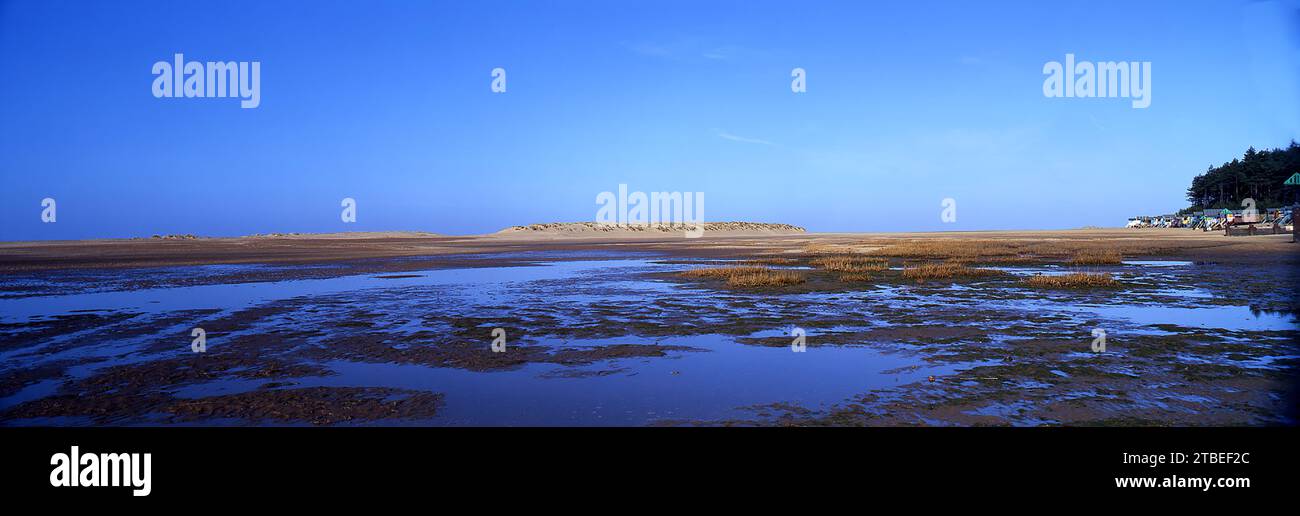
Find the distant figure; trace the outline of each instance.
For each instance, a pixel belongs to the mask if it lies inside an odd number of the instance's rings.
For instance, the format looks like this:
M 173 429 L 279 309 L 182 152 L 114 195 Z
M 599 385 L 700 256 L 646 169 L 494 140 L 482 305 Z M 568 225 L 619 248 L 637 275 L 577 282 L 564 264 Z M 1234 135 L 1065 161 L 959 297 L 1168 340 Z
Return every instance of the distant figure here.
M 1293 238 L 1292 243 L 1296 243 L 1300 238 L 1300 224 L 1297 224 L 1297 219 L 1300 214 L 1300 207 L 1294 207 L 1292 210 L 1292 217 L 1291 222 L 1293 226 Z

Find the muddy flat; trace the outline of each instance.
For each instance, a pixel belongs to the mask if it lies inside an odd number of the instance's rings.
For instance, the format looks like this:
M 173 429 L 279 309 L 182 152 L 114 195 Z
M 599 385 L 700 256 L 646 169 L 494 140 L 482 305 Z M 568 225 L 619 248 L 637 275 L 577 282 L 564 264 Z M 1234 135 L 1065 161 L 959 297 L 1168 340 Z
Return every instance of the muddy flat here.
M 673 234 L 566 235 L 543 231 L 464 236 L 397 233 L 0 243 L 0 425 L 1010 425 L 1294 425 L 1299 305 L 1295 297 L 1300 246 L 1285 235 L 1232 237 L 1183 229 L 1104 230 L 892 233 L 707 232 L 698 240 Z
M 919 239 L 1045 241 L 1101 241 L 1124 245 L 1144 245 L 1151 253 L 1165 249 L 1178 250 L 1184 257 L 1205 257 L 1241 254 L 1244 259 L 1256 259 L 1258 253 L 1288 255 L 1296 252 L 1286 235 L 1225 238 L 1222 234 L 1179 229 L 1100 229 L 1053 231 L 979 231 L 936 233 L 794 233 L 779 235 L 754 235 L 741 232 L 706 232 L 702 238 L 686 238 L 678 234 L 646 234 L 622 232 L 611 235 L 577 236 L 551 232 L 503 232 L 489 235 L 449 236 L 404 232 L 315 234 L 174 240 L 141 238 L 67 241 L 0 242 L 0 272 L 31 270 L 255 263 L 310 263 L 394 257 L 422 257 L 552 249 L 628 249 L 690 254 L 797 252 L 807 245 L 854 246 Z

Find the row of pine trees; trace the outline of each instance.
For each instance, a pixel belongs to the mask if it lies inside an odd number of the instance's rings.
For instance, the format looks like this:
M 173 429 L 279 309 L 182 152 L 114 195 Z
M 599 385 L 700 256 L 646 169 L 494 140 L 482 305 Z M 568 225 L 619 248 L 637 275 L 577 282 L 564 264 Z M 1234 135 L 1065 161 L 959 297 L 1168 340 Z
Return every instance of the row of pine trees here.
M 1278 207 L 1294 203 L 1300 186 L 1287 186 L 1283 184 L 1289 177 L 1300 171 L 1300 146 L 1293 139 L 1287 148 L 1259 151 L 1252 147 L 1247 150 L 1243 157 L 1216 167 L 1212 166 L 1204 173 L 1196 176 L 1187 191 L 1187 200 L 1193 205 L 1185 211 L 1228 208 L 1241 210 L 1243 199 L 1254 198 L 1256 207 L 1261 209 Z

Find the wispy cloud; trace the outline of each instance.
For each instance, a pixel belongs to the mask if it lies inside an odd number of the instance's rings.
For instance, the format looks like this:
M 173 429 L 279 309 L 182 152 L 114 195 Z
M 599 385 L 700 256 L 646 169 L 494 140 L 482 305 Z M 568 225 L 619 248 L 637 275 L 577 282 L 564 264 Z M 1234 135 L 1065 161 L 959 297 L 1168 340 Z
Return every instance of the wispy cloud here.
M 625 44 L 630 51 L 637 54 L 650 57 L 670 57 L 674 55 L 674 50 L 667 46 L 653 43 L 642 42 L 640 43 L 629 43 Z
M 662 59 L 675 60 L 729 60 L 750 52 L 744 48 L 733 44 L 719 44 L 697 37 L 680 36 L 673 38 L 657 41 L 625 41 L 620 43 L 629 51 L 640 56 Z
M 751 138 L 737 135 L 721 130 L 715 130 L 720 138 L 727 140 L 744 143 L 765 145 L 772 146 L 777 144 L 770 141 L 755 138 Z
M 725 46 L 715 47 L 702 53 L 701 56 L 707 59 L 716 60 L 723 60 L 728 59 L 743 51 L 739 46 L 733 45 L 727 45 Z

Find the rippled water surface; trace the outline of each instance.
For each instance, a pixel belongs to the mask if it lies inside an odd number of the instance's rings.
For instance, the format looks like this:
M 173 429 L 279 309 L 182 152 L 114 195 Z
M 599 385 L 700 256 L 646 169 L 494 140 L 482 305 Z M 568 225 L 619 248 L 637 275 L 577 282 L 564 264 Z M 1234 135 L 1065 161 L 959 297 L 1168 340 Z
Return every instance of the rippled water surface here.
M 1010 279 L 934 284 L 883 283 L 836 291 L 740 291 L 685 281 L 669 274 L 695 265 L 638 254 L 526 253 L 526 265 L 455 268 L 266 282 L 199 284 L 204 276 L 267 266 L 210 266 L 23 276 L 0 281 L 8 294 L 0 299 L 5 383 L 0 410 L 31 407 L 42 399 L 75 391 L 100 374 L 134 367 L 141 371 L 121 414 L 59 414 L 44 406 L 34 415 L 4 418 L 8 424 L 297 424 L 254 416 L 169 419 L 165 403 L 287 389 L 362 387 L 437 393 L 443 398 L 435 415 L 371 421 L 378 424 L 487 425 L 638 425 L 742 420 L 775 406 L 822 412 L 854 402 L 864 393 L 897 391 L 907 386 L 973 385 L 993 380 L 970 372 L 990 364 L 1017 363 L 1007 352 L 1024 339 L 1077 339 L 1079 349 L 1062 352 L 1054 361 L 1094 360 L 1092 328 L 1105 328 L 1115 356 L 1143 356 L 1135 341 L 1210 333 L 1214 342 L 1251 344 L 1261 337 L 1291 337 L 1297 328 L 1293 315 L 1261 310 L 1200 286 L 1192 279 L 1199 266 L 1189 262 L 1133 261 L 1104 269 L 1133 287 L 1105 293 L 1039 292 L 1026 289 L 1015 277 L 1063 272 L 1056 266 L 1002 267 Z M 1178 360 L 1259 369 L 1295 355 L 1281 344 L 1244 358 L 1225 353 L 1167 352 Z M 202 377 L 176 380 L 148 364 L 212 359 L 237 353 L 251 359 Z M 1025 415 L 1020 401 L 970 408 L 963 415 L 1001 418 L 1012 424 L 1051 424 L 1054 419 Z M 310 365 L 299 374 L 243 374 L 262 357 L 287 365 Z M 505 329 L 507 353 L 534 352 L 516 363 L 501 363 L 492 356 L 493 327 Z M 133 275 L 185 286 L 128 289 Z M 998 380 L 1022 388 L 1057 384 L 1050 378 Z M 207 353 L 192 353 L 193 328 L 205 328 Z M 1111 361 L 1098 366 L 1120 375 L 1136 366 Z M 791 346 L 800 330 L 805 336 L 801 352 Z M 1052 377 L 1072 378 L 1071 374 L 1053 366 Z M 1153 401 L 1131 400 L 1138 408 Z

